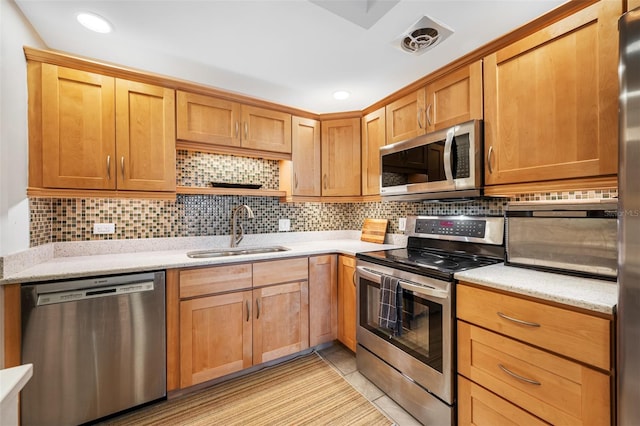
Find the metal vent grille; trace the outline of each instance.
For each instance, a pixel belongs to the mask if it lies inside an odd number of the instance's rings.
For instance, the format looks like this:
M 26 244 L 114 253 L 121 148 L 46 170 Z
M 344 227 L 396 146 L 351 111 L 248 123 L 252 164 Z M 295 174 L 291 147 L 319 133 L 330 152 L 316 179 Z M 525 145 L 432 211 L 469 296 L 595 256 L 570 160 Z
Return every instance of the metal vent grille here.
M 402 43 L 402 48 L 408 51 L 413 53 L 419 50 L 425 49 L 438 42 L 439 37 L 439 33 L 436 29 L 432 28 L 421 28 L 414 31 L 409 35 L 405 37 Z
M 419 55 L 436 46 L 453 33 L 453 29 L 427 16 L 424 16 L 397 38 L 392 43 L 403 51 L 415 55 Z

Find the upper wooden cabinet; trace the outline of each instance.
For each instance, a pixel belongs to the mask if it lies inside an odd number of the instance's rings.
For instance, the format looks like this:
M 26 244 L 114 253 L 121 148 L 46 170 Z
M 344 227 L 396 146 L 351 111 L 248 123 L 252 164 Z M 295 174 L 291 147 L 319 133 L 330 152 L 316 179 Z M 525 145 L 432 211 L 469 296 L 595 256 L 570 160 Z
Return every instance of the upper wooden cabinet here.
M 386 144 L 386 131 L 385 108 L 381 108 L 371 113 L 362 118 L 362 195 L 376 195 L 380 193 L 380 156 L 379 149 Z
M 303 118 L 294 116 L 292 119 L 292 162 L 291 191 L 293 196 L 321 196 L 321 147 L 320 122 L 316 120 Z
M 426 130 L 426 124 L 424 119 L 425 107 L 425 89 L 422 88 L 399 99 L 391 103 L 386 106 L 386 143 L 389 144 L 413 138 L 420 135 L 424 134 Z
M 31 154 L 30 185 L 43 188 L 157 191 L 175 191 L 175 143 L 174 90 L 43 63 L 30 63 L 29 68 Z
M 292 149 L 291 142 L 291 114 L 251 106 L 213 97 L 178 91 L 177 96 L 177 139 L 221 146 L 238 147 L 246 149 L 290 154 Z
M 426 86 L 426 104 L 425 115 L 427 132 L 438 130 L 473 119 L 483 119 L 483 113 L 482 60 L 469 65 L 438 78 Z
M 484 80 L 485 98 L 484 113 L 486 166 L 485 181 L 487 185 L 533 182 L 612 175 L 617 172 L 617 105 L 618 99 L 617 76 L 617 20 L 622 11 L 622 1 L 600 1 L 484 58 Z
M 360 119 L 355 117 L 350 119 L 340 119 L 323 121 L 321 126 L 322 164 L 322 196 L 359 196 L 361 191 L 360 148 Z

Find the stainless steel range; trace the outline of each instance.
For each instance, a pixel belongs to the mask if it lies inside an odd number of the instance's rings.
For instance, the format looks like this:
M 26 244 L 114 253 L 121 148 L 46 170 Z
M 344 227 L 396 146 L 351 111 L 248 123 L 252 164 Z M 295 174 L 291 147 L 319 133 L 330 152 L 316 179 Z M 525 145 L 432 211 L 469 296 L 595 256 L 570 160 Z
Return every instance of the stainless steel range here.
M 414 216 L 407 218 L 406 232 L 409 236 L 406 248 L 357 254 L 358 312 L 356 359 L 359 371 L 423 424 L 440 425 L 455 425 L 455 286 L 454 273 L 504 261 L 504 218 L 480 216 Z M 395 310 L 396 327 L 389 328 L 389 312 Z

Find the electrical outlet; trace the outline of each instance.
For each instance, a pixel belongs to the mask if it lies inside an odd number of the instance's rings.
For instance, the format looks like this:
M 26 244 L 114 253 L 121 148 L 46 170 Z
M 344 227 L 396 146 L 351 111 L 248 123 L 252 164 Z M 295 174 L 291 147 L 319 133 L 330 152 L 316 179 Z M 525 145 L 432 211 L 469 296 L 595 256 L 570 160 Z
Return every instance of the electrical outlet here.
M 115 224 L 113 223 L 94 223 L 93 226 L 93 234 L 114 234 L 115 232 Z
M 406 218 L 399 218 L 398 221 L 398 227 L 399 231 L 405 231 L 406 227 Z
M 290 219 L 279 219 L 279 231 L 281 232 L 286 231 L 290 231 Z

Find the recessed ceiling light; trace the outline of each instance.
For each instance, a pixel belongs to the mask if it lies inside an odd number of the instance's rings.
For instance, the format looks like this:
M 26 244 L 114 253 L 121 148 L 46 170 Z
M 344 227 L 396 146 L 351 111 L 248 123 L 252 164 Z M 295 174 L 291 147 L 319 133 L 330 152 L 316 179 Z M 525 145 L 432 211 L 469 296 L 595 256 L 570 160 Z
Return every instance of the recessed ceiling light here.
M 110 23 L 104 18 L 98 15 L 91 13 L 86 12 L 82 12 L 77 14 L 77 19 L 79 23 L 88 29 L 100 33 L 109 33 L 112 31 L 112 27 Z
M 340 90 L 342 91 L 337 91 L 333 93 L 333 95 L 334 99 L 338 100 L 342 100 L 347 99 L 350 95 L 351 94 L 347 91 L 346 91 Z

